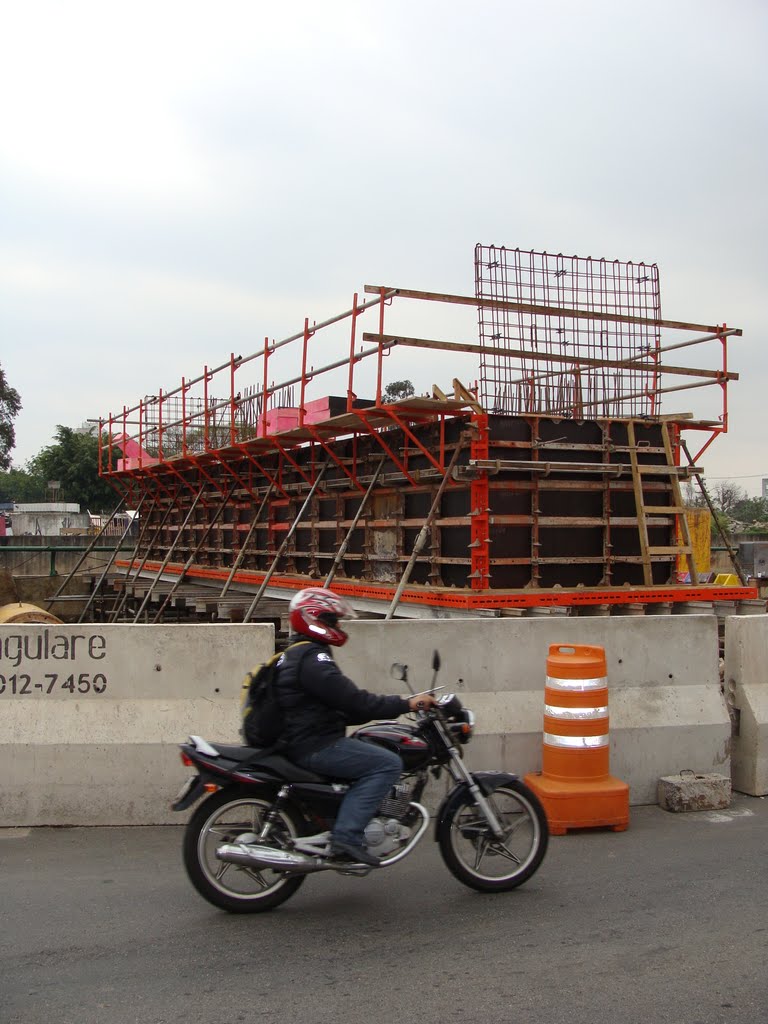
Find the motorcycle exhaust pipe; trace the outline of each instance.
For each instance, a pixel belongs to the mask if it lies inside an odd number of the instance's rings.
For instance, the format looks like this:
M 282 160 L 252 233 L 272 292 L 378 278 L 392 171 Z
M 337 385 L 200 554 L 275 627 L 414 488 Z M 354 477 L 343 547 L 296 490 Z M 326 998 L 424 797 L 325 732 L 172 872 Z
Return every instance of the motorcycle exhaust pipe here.
M 327 867 L 324 862 L 312 857 L 300 853 L 277 849 L 262 845 L 224 844 L 216 849 L 215 853 L 217 858 L 222 861 L 257 868 L 266 868 L 287 873 L 304 874 L 323 870 Z

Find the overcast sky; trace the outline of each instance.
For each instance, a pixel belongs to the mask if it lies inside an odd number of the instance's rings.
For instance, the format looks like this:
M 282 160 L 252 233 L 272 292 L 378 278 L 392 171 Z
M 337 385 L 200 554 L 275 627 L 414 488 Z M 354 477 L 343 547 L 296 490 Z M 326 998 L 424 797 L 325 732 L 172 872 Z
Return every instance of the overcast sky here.
M 257 351 L 267 336 L 279 339 L 347 308 L 366 282 L 472 295 L 474 243 L 658 263 L 664 317 L 741 327 L 745 337 L 731 342 L 731 367 L 743 377 L 730 391 L 730 430 L 701 460 L 709 477 L 733 478 L 753 494 L 768 471 L 765 406 L 768 401 L 767 207 L 768 181 L 768 4 L 763 0 L 692 0 L 501 2 L 303 2 L 51 2 L 0 0 L 0 363 L 22 399 L 14 461 L 18 467 L 52 440 L 57 423 L 74 426 L 171 387 L 230 356 Z M 400 364 L 421 391 L 452 376 L 443 356 L 438 365 Z M 451 340 L 475 340 L 441 319 L 431 334 Z

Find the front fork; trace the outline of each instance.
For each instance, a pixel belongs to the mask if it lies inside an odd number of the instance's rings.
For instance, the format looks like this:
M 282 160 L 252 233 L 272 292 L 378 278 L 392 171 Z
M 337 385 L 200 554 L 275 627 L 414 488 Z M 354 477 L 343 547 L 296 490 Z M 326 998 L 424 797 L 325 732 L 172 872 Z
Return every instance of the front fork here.
M 444 726 L 439 720 L 435 723 L 438 728 L 449 752 L 450 760 L 447 767 L 452 777 L 456 783 L 465 783 L 475 803 L 485 818 L 495 838 L 500 841 L 504 835 L 504 831 L 491 805 L 472 775 L 467 768 L 448 730 Z

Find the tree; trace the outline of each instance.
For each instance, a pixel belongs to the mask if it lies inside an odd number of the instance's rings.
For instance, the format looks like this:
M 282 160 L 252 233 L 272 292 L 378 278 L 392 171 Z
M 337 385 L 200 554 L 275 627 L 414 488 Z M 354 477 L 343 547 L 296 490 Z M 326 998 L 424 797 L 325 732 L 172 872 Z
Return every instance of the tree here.
M 725 516 L 729 518 L 733 518 L 735 508 L 748 497 L 745 489 L 729 480 L 718 481 L 710 493 L 714 507 Z
M 27 471 L 47 488 L 48 481 L 57 480 L 60 484 L 60 500 L 74 502 L 93 512 L 112 510 L 119 501 L 112 487 L 99 477 L 99 446 L 98 437 L 77 432 L 70 428 L 59 425 L 56 431 L 56 443 L 45 448 L 27 464 Z
M 394 381 L 386 385 L 383 395 L 383 401 L 390 403 L 395 401 L 413 396 L 415 392 L 414 386 L 410 380 L 406 380 Z
M 749 525 L 759 522 L 763 523 L 768 521 L 768 501 L 762 498 L 756 497 L 752 498 L 745 498 L 737 503 L 733 509 L 733 518 L 741 523 Z
M 46 482 L 31 473 L 26 469 L 19 469 L 11 467 L 7 472 L 0 471 L 0 502 L 7 503 L 42 502 L 46 500 Z
M 9 385 L 2 367 L 0 367 L 0 469 L 8 470 L 11 464 L 10 452 L 15 445 L 15 434 L 14 421 L 22 407 L 20 397 L 17 391 Z

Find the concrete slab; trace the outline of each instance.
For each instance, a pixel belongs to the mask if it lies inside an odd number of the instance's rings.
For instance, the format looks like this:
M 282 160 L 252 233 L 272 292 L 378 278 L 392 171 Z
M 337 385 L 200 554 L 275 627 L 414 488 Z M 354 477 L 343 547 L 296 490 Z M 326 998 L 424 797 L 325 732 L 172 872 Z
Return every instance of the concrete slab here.
M 698 774 L 690 770 L 674 776 L 667 776 L 660 779 L 658 786 L 658 801 L 661 808 L 668 811 L 677 812 L 726 809 L 731 804 L 731 781 L 728 777 L 715 773 Z

